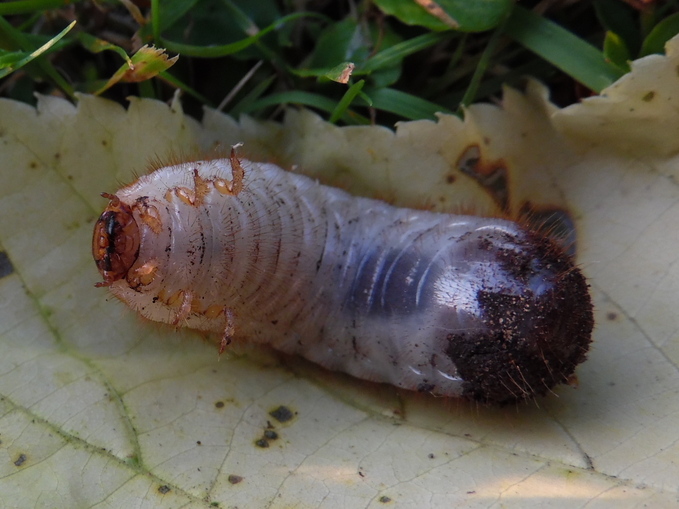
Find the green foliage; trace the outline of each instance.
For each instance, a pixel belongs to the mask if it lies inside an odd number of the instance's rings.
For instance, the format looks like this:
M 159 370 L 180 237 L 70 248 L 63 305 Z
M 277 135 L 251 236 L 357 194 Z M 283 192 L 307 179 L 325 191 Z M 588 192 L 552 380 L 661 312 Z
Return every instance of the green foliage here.
M 666 42 L 670 39 L 679 34 L 679 13 L 675 13 L 656 24 L 642 43 L 640 54 L 642 56 L 654 53 L 663 53 Z
M 539 55 L 594 91 L 599 92 L 621 76 L 624 72 L 608 62 L 600 50 L 556 24 L 520 7 L 516 7 L 506 27 L 506 32 L 521 44 Z
M 490 30 L 497 26 L 510 12 L 513 4 L 512 0 L 439 0 L 436 4 L 445 14 L 438 14 L 422 7 L 422 4 L 431 4 L 431 2 L 425 2 L 394 0 L 375 0 L 376 5 L 387 14 L 393 15 L 406 24 L 422 26 L 435 31 L 454 29 L 466 32 L 476 32 Z
M 667 40 L 679 32 L 679 15 L 676 0 L 638 11 L 620 0 L 595 0 L 539 14 L 509 0 L 440 0 L 436 2 L 417 0 L 360 0 L 352 3 L 328 2 L 318 11 L 319 2 L 279 0 L 152 0 L 149 8 L 140 10 L 133 2 L 110 0 L 25 0 L 0 3 L 0 94 L 31 102 L 35 92 L 58 93 L 73 97 L 76 91 L 101 94 L 123 103 L 130 94 L 167 99 L 179 88 L 185 95 L 184 106 L 198 116 L 203 106 L 218 107 L 233 115 L 244 113 L 265 118 L 277 117 L 285 105 L 304 105 L 322 113 L 329 121 L 350 124 L 379 123 L 389 125 L 400 119 L 434 118 L 437 112 L 461 112 L 466 104 L 499 95 L 502 85 L 518 83 L 525 74 L 558 84 L 574 81 L 597 93 L 629 70 L 629 60 L 662 51 Z M 141 72 L 130 58 L 144 45 L 155 46 L 157 62 Z M 573 85 L 561 102 L 578 101 Z

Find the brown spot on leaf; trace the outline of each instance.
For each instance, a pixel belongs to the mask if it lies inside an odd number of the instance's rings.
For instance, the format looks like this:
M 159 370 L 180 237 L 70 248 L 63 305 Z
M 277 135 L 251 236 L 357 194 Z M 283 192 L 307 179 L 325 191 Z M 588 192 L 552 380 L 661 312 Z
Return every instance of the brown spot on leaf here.
M 282 405 L 269 412 L 269 415 L 279 422 L 284 423 L 292 420 L 295 414 L 292 410 L 285 406 Z
M 469 146 L 460 156 L 457 161 L 456 166 L 459 171 L 467 175 L 479 183 L 503 211 L 508 212 L 509 208 L 508 183 L 508 172 L 506 163 L 503 159 L 492 161 L 484 159 L 479 145 L 474 144 Z

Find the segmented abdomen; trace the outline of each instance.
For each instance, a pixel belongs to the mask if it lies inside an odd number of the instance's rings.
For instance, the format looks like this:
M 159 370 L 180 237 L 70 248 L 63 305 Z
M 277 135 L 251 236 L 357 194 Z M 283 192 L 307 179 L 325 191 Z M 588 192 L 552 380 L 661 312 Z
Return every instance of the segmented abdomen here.
M 234 193 L 231 166 L 240 164 L 232 158 L 163 168 L 116 192 L 116 199 L 126 205 L 139 226 L 139 246 L 136 261 L 122 277 L 108 283 L 114 293 L 150 319 L 227 333 L 235 338 L 270 344 L 281 351 L 303 356 L 330 369 L 343 371 L 358 377 L 447 396 L 465 396 L 499 402 L 543 393 L 554 385 L 565 381 L 586 355 L 592 327 L 591 306 L 585 280 L 568 256 L 550 240 L 503 220 L 441 214 L 394 207 L 378 201 L 354 197 L 274 166 L 242 162 L 245 176 L 242 189 Z

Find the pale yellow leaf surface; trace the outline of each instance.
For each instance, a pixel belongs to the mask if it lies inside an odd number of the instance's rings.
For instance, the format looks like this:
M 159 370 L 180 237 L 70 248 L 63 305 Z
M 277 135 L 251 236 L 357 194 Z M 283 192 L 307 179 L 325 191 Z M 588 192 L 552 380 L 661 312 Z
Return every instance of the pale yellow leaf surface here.
M 0 100 L 0 243 L 14 270 L 0 279 L 0 498 L 3 507 L 135 508 L 156 507 L 322 508 L 441 507 L 668 507 L 677 502 L 679 471 L 679 315 L 674 310 L 679 290 L 677 255 L 679 120 L 679 40 L 668 46 L 668 56 L 651 56 L 633 64 L 633 72 L 599 96 L 562 110 L 552 106 L 542 86 L 531 82 L 524 93 L 507 89 L 502 106 L 472 105 L 464 122 L 454 117 L 400 124 L 396 131 L 375 127 L 334 127 L 308 112 L 291 111 L 283 124 L 235 120 L 208 110 L 200 124 L 184 115 L 180 106 L 133 98 L 127 108 L 84 95 L 76 107 L 60 99 L 41 97 L 37 108 Z M 243 143 L 243 154 L 315 176 L 360 194 L 381 197 L 402 205 L 495 214 L 502 210 L 517 218 L 529 202 L 533 211 L 567 211 L 577 230 L 578 261 L 591 280 L 597 323 L 590 358 L 578 370 L 580 387 L 559 387 L 555 393 L 532 404 L 495 408 L 410 394 L 357 381 L 258 349 L 218 360 L 216 346 L 189 332 L 176 332 L 144 321 L 93 284 L 100 279 L 89 253 L 93 223 L 107 202 L 98 193 L 112 192 L 146 168 L 150 159 Z M 462 170 L 472 161 L 480 168 L 506 169 L 507 196 L 500 200 Z M 283 406 L 292 412 L 292 418 L 282 423 L 270 413 Z

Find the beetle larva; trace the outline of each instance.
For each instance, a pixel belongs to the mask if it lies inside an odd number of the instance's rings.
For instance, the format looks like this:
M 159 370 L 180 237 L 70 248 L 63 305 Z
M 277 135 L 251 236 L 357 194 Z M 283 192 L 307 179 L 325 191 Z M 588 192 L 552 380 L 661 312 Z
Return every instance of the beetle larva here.
M 568 381 L 577 365 L 585 359 L 593 325 L 592 307 L 585 278 L 561 248 L 544 236 L 506 220 L 442 214 L 394 207 L 379 201 L 353 196 L 273 165 L 238 160 L 232 152 L 231 158 L 184 163 L 156 170 L 107 197 L 111 201 L 94 228 L 93 253 L 98 267 L 112 293 L 148 319 L 222 334 L 221 351 L 235 338 L 269 345 L 285 353 L 298 354 L 329 369 L 342 371 L 360 378 L 442 396 L 462 396 L 484 401 L 505 402 L 545 393 L 556 384 Z

